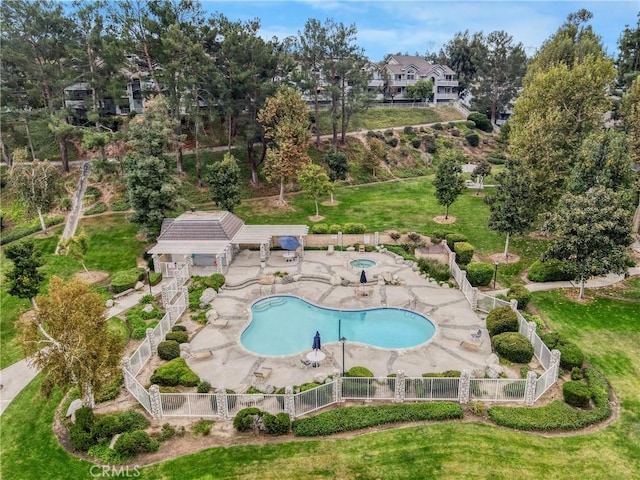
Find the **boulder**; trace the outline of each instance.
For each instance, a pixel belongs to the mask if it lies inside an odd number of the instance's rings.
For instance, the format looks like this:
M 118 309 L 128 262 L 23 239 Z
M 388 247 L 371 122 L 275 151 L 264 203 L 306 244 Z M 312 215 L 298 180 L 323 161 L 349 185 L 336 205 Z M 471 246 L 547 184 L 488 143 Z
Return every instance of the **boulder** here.
M 153 306 L 150 304 L 148 304 L 143 307 L 143 312 L 147 313 L 151 313 L 153 310 Z
M 212 288 L 210 287 L 205 289 L 201 295 L 199 300 L 200 304 L 208 304 L 214 299 L 217 294 L 217 292 Z
M 341 280 L 342 280 L 340 276 L 336 274 L 335 274 L 330 277 L 330 284 L 333 286 L 337 286 L 341 284 Z
M 483 369 L 475 369 L 471 371 L 471 378 L 484 378 L 485 376 L 485 369 L 481 368 Z
M 327 374 L 323 373 L 319 373 L 315 375 L 314 374 L 313 380 L 315 383 L 324 384 L 327 378 Z
M 347 287 L 352 283 L 347 279 L 342 279 L 340 284 L 345 287 Z
M 494 379 L 499 378 L 503 371 L 503 367 L 499 365 L 489 365 L 487 369 L 487 376 L 490 378 Z
M 353 252 L 351 251 L 355 251 L 355 247 L 351 246 L 350 246 L 346 248 L 346 251 Z
M 486 358 L 485 363 L 487 365 L 497 365 L 499 364 L 499 360 L 498 356 L 494 353 L 492 353 Z
M 134 290 L 138 291 L 143 289 L 145 286 L 143 282 L 139 281 L 135 283 Z
M 83 406 L 82 402 L 80 399 L 76 399 L 71 402 L 66 413 L 66 417 L 71 417 L 72 422 L 75 422 L 75 412 L 80 408 Z
M 282 278 L 282 284 L 287 284 L 294 283 L 295 281 L 295 280 L 291 275 L 287 275 Z
M 261 277 L 259 281 L 258 282 L 259 285 L 272 285 L 275 283 L 276 279 L 275 275 L 268 274 Z
M 113 307 L 115 303 L 113 299 L 108 299 L 107 301 L 106 299 L 105 306 L 107 308 L 111 308 Z
M 263 385 L 259 384 L 254 386 L 254 388 L 255 388 L 262 393 L 267 394 L 272 394 L 275 392 L 275 388 L 273 385 L 265 384 Z
M 298 282 L 302 277 L 302 275 L 300 274 L 296 274 L 291 276 L 293 280 L 293 281 Z
M 213 309 L 209 309 L 205 314 L 206 318 L 208 323 L 212 322 L 218 319 L 219 317 L 219 315 L 217 311 Z

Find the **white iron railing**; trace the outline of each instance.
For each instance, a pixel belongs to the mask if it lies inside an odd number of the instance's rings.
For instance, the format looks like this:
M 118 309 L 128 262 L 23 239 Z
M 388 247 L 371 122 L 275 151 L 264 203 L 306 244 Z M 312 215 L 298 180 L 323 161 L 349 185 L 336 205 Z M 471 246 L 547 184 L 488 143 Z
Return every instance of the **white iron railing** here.
M 522 379 L 510 379 L 499 378 L 495 379 L 470 379 L 470 396 L 471 400 L 500 402 L 525 402 L 525 394 L 526 380 Z
M 459 392 L 460 378 L 416 377 L 409 377 L 405 379 L 405 399 L 414 401 L 425 400 L 457 400 L 459 396 Z

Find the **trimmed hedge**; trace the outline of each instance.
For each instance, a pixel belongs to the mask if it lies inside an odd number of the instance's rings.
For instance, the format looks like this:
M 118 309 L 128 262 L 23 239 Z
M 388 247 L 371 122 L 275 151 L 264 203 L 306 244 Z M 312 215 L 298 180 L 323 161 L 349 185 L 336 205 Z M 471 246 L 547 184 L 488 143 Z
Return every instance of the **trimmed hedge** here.
M 417 262 L 418 266 L 420 272 L 426 274 L 430 277 L 438 281 L 443 282 L 448 281 L 451 275 L 450 270 L 448 265 L 438 261 L 438 260 L 426 258 L 419 258 Z
M 336 234 L 342 231 L 342 225 L 338 224 L 333 224 L 329 226 L 329 233 L 334 234 Z
M 561 355 L 560 360 L 560 366 L 566 370 L 571 370 L 574 368 L 581 368 L 584 362 L 584 354 L 580 348 L 574 343 L 569 341 L 563 336 L 555 332 L 539 334 L 541 339 L 549 349 L 558 349 Z
M 466 269 L 467 273 L 467 278 L 471 285 L 475 287 L 480 286 L 485 286 L 489 285 L 493 277 L 494 271 L 494 267 L 488 263 L 478 262 L 472 262 L 467 265 Z
M 465 139 L 469 145 L 473 147 L 477 147 L 479 145 L 480 139 L 479 135 L 472 131 L 470 131 L 465 134 Z
M 471 112 L 466 119 L 475 122 L 476 126 L 478 129 L 489 133 L 493 131 L 493 126 L 490 120 L 486 114 L 478 112 Z
M 240 432 L 245 432 L 251 430 L 253 425 L 254 417 L 261 414 L 261 410 L 255 407 L 250 407 L 241 410 L 237 413 L 233 421 L 233 425 L 236 430 Z
M 293 431 L 295 436 L 315 436 L 326 435 L 392 423 L 431 420 L 459 419 L 463 417 L 463 412 L 460 405 L 450 402 L 431 402 L 427 403 L 356 407 L 347 407 L 325 412 L 309 418 L 300 419 L 293 422 Z
M 116 293 L 120 293 L 133 288 L 137 282 L 142 280 L 144 276 L 144 269 L 137 267 L 126 270 L 124 270 L 114 273 L 111 279 L 111 286 L 115 294 Z
M 114 450 L 123 458 L 130 458 L 139 453 L 146 452 L 154 452 L 158 450 L 160 445 L 158 441 L 151 438 L 145 431 L 139 430 L 131 432 L 125 432 L 119 436 L 114 445 Z
M 456 242 L 467 242 L 469 238 L 465 235 L 460 233 L 444 233 L 444 239 L 446 239 L 447 244 L 449 248 L 453 251 Z M 441 232 L 434 232 L 433 238 L 440 236 Z
M 346 371 L 345 377 L 371 378 L 373 379 L 374 375 L 370 370 L 365 367 L 361 366 L 355 366 Z
M 563 281 L 572 280 L 573 276 L 567 269 L 561 260 L 550 259 L 545 262 L 538 260 L 533 263 L 530 267 L 527 274 L 528 280 L 535 282 L 542 282 Z
M 328 224 L 324 223 L 316 223 L 318 224 L 314 224 L 311 228 L 311 232 L 315 234 L 326 234 L 329 232 L 329 228 Z
M 507 293 L 507 299 L 510 300 L 515 299 L 518 303 L 518 309 L 524 310 L 526 308 L 532 297 L 531 292 L 522 284 L 513 284 L 509 289 Z
M 587 385 L 580 381 L 568 381 L 563 384 L 563 398 L 566 403 L 574 407 L 583 408 L 588 406 L 591 398 L 591 392 Z
M 276 415 L 273 415 L 265 411 L 262 416 L 263 424 L 265 428 L 266 433 L 272 435 L 283 435 L 288 434 L 291 428 L 291 423 L 290 416 L 286 413 L 281 412 Z
M 366 229 L 365 225 L 361 223 L 346 223 L 344 226 L 344 232 L 342 233 L 349 234 L 361 234 L 365 233 Z
M 533 357 L 534 351 L 533 347 L 529 341 L 521 334 L 513 332 L 506 332 L 497 335 L 492 338 L 492 345 L 496 353 L 502 357 L 514 363 L 529 363 Z
M 577 409 L 557 400 L 546 406 L 534 408 L 528 407 L 513 407 L 499 406 L 491 407 L 488 411 L 490 419 L 498 425 L 521 430 L 534 431 L 560 431 L 575 430 L 587 427 L 603 421 L 611 416 L 611 408 L 609 402 L 609 388 L 606 378 L 598 371 L 592 368 L 585 368 L 585 378 L 591 393 L 595 408 L 588 410 Z
M 519 329 L 519 325 L 517 315 L 510 307 L 507 306 L 503 307 L 499 307 L 492 310 L 489 313 L 486 318 L 486 325 L 490 336 L 494 336 L 506 332 L 517 332 Z
M 176 386 L 180 385 L 188 387 L 196 386 L 200 381 L 199 377 L 190 369 L 183 358 L 175 358 L 157 368 L 151 376 L 150 383 L 162 386 Z
M 460 265 L 467 265 L 472 259 L 475 251 L 474 246 L 467 242 L 456 242 L 454 246 L 454 250 L 456 254 L 456 262 Z
M 472 120 L 468 120 L 464 122 L 465 126 L 470 129 L 476 128 L 476 123 Z
M 84 216 L 98 214 L 106 212 L 108 210 L 108 206 L 103 202 L 98 202 L 92 207 L 84 212 Z
M 166 341 L 172 340 L 178 343 L 179 344 L 184 343 L 188 343 L 188 334 L 184 331 L 171 331 L 166 334 L 165 339 Z
M 179 343 L 173 340 L 167 340 L 159 343 L 157 347 L 158 356 L 164 360 L 171 360 L 180 356 L 180 350 Z

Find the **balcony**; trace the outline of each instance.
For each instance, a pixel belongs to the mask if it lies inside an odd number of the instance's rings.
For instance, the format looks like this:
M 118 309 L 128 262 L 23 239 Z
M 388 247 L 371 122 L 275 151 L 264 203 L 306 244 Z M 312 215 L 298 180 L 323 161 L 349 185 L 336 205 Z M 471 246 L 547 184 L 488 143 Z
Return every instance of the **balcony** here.
M 449 100 L 457 100 L 458 98 L 458 94 L 454 92 L 450 93 L 436 93 L 435 96 L 434 100 L 436 101 Z
M 460 83 L 456 80 L 436 80 L 436 84 L 435 82 L 436 87 L 458 87 Z

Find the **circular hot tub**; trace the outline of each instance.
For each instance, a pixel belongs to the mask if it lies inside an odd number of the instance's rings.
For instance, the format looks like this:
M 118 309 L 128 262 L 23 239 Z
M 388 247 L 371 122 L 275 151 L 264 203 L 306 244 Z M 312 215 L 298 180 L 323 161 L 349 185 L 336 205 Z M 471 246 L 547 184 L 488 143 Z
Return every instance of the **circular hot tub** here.
M 368 259 L 358 259 L 350 261 L 350 266 L 351 266 L 358 269 L 362 269 L 371 268 L 375 266 L 376 266 L 376 262 L 372 260 Z

